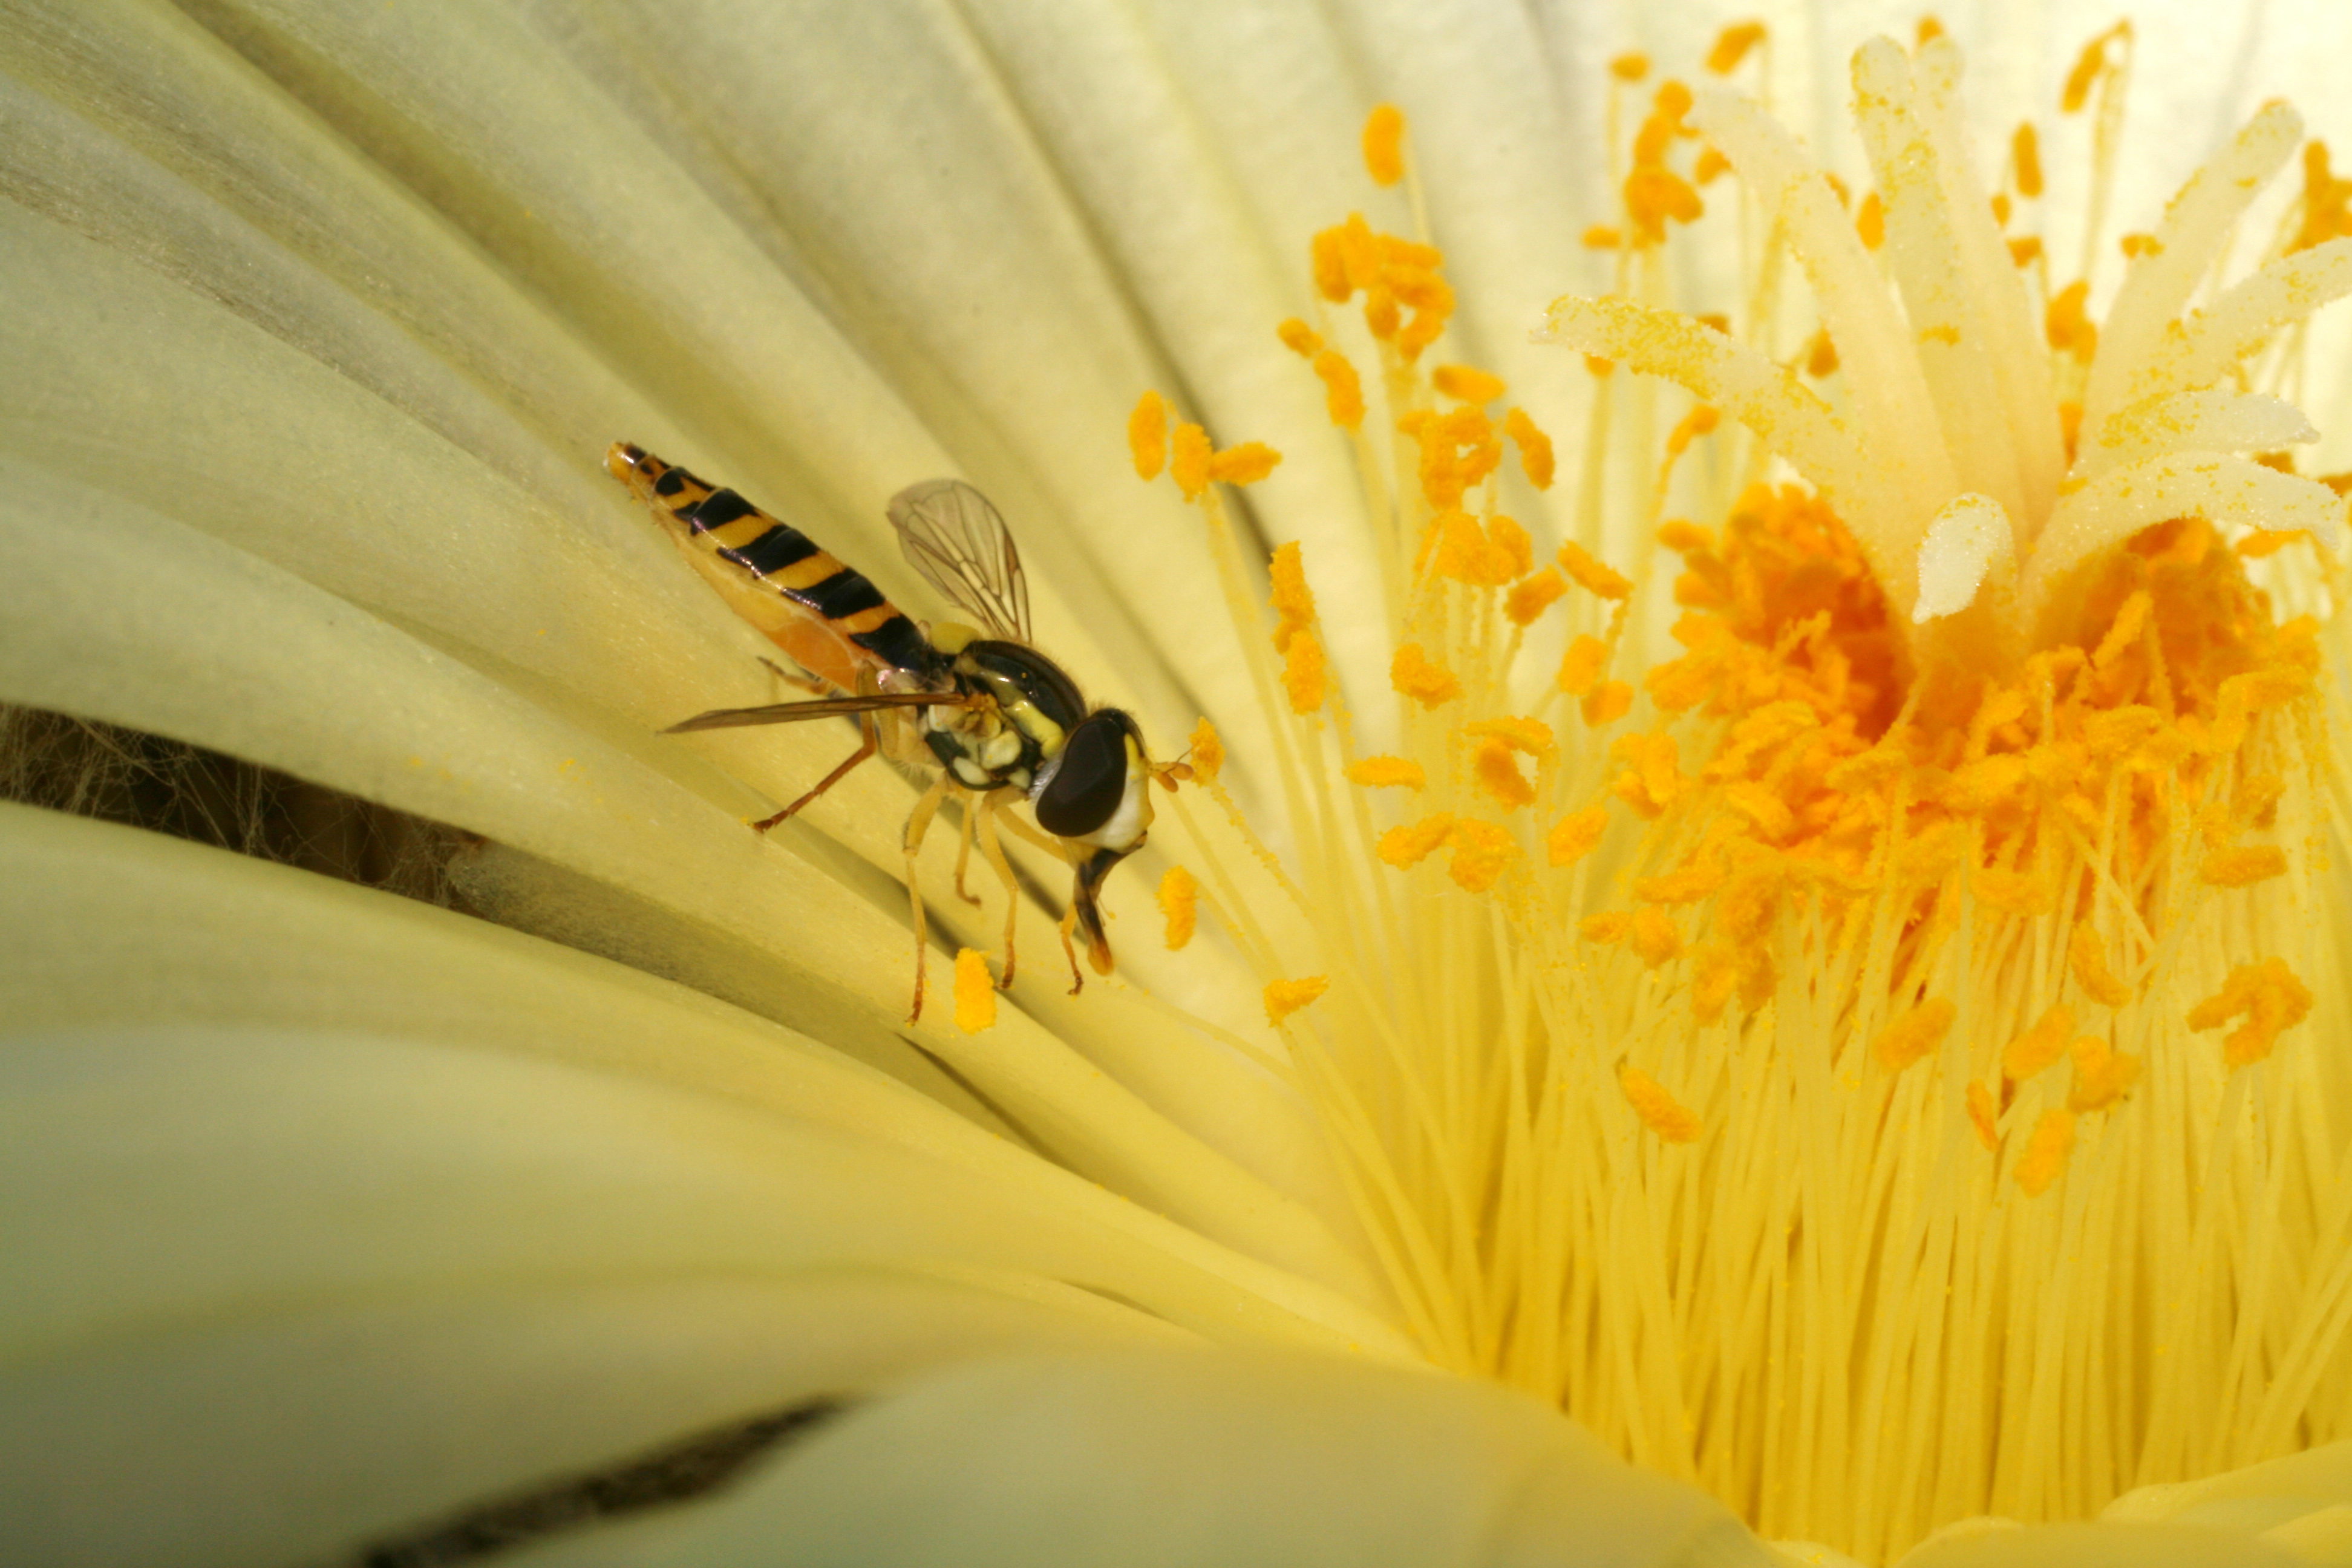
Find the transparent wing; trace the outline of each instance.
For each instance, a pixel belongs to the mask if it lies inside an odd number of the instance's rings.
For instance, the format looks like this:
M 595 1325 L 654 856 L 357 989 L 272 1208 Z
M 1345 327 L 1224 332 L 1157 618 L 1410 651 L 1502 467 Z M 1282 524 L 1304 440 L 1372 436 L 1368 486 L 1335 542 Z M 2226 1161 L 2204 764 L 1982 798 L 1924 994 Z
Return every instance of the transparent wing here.
M 964 707 L 970 705 L 951 693 L 917 692 L 886 692 L 828 698 L 753 707 L 710 710 L 666 728 L 662 733 L 684 733 L 717 729 L 795 722 L 906 707 Z
M 1017 549 L 1001 514 L 979 491 L 960 480 L 932 479 L 908 486 L 891 500 L 887 510 L 907 558 L 925 578 L 959 608 L 973 616 L 992 637 L 1024 642 L 1031 640 L 1028 592 Z

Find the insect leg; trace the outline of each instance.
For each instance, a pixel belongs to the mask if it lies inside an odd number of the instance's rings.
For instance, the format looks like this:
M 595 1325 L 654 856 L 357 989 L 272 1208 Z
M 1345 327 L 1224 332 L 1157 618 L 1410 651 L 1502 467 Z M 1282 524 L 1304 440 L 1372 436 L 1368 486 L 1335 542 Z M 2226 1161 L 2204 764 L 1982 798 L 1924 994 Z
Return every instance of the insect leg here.
M 1015 969 L 1015 931 L 1020 898 L 1018 885 L 997 835 L 998 803 L 1015 793 L 1002 790 L 992 792 L 979 802 L 976 816 L 978 836 L 982 852 L 1004 887 L 1008 905 L 1005 923 L 1003 973 L 999 984 L 1000 990 L 1010 990 Z
M 955 882 L 956 892 L 964 901 L 976 907 L 982 901 L 979 897 L 969 893 L 965 886 L 965 877 L 974 836 L 974 825 L 982 807 L 966 810 L 961 816 Z
M 1076 909 L 1074 903 L 1061 919 L 1058 928 L 1061 944 L 1073 976 L 1073 984 L 1068 994 L 1076 996 L 1083 991 L 1084 978 L 1072 939 L 1077 918 Z
M 829 684 L 810 675 L 793 675 L 775 661 L 762 657 L 759 660 L 779 682 L 814 697 L 820 698 L 834 695 L 834 689 Z
M 1009 810 L 992 820 L 1000 822 L 1021 838 L 1066 862 L 1072 860 L 1071 853 L 1062 841 L 1045 833 Z M 1071 938 L 1078 917 L 1074 904 L 1060 921 L 1060 937 L 1065 954 L 1071 966 L 1074 981 L 1070 994 L 1077 994 L 1083 990 L 1084 981 Z
M 925 968 L 928 944 L 927 920 L 919 883 L 918 855 L 929 825 L 950 790 L 956 787 L 952 775 L 943 774 L 917 802 L 905 826 L 902 841 L 915 939 L 916 968 L 912 1006 L 908 1020 L 910 1025 L 919 1020 L 924 996 Z
M 774 815 L 751 824 L 753 830 L 763 834 L 790 817 L 827 791 L 856 767 L 876 753 L 878 744 L 877 731 L 871 715 L 860 715 L 858 719 L 861 734 L 860 747 L 821 780 L 814 787 Z

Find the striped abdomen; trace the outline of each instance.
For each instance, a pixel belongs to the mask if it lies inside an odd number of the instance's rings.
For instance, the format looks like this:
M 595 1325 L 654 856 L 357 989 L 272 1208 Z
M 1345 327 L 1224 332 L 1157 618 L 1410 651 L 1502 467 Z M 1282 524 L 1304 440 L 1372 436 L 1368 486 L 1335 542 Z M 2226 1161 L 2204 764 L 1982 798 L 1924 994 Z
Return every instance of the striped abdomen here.
M 887 601 L 869 580 L 832 555 L 801 531 L 759 510 L 730 489 L 715 488 L 693 474 L 625 443 L 616 443 L 607 454 L 607 468 L 662 516 L 698 556 L 727 563 L 728 570 L 705 572 L 719 586 L 765 589 L 756 599 L 728 593 L 736 608 L 814 673 L 845 690 L 857 690 L 856 664 L 868 663 L 916 675 L 927 683 L 942 661 L 914 622 Z M 770 595 L 781 596 L 800 613 L 761 613 L 774 603 Z M 815 637 L 808 616 L 823 625 L 831 637 Z

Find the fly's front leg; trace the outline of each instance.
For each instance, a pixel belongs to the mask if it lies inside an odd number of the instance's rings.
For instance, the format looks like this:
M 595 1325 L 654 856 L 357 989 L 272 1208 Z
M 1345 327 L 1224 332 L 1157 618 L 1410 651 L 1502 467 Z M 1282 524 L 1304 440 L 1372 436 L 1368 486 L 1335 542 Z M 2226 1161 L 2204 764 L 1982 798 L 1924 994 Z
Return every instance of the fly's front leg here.
M 902 841 L 915 939 L 916 966 L 913 1000 L 908 1021 L 910 1025 L 919 1020 L 924 998 L 927 950 L 927 920 L 919 883 L 918 855 L 931 821 L 948 793 L 956 786 L 952 776 L 944 774 L 919 798 L 905 826 Z
M 999 789 L 981 798 L 976 813 L 977 833 L 983 855 L 1003 882 L 1007 900 L 1003 966 L 999 990 L 1010 991 L 1015 970 L 1015 931 L 1020 898 L 1018 885 L 996 832 L 999 804 L 1011 798 L 1015 792 Z
M 1073 857 L 1061 841 L 1045 833 L 1009 810 L 992 819 L 992 841 L 993 822 L 999 820 L 1018 837 L 1068 864 Z M 1074 904 L 1065 914 L 1058 926 L 1062 947 L 1072 972 L 1074 983 L 1069 994 L 1076 995 L 1083 990 L 1084 979 L 1072 940 L 1076 920 L 1076 911 Z M 1010 938 L 1008 933 L 1008 973 Z
M 878 746 L 877 733 L 871 715 L 861 715 L 858 720 L 861 735 L 861 746 L 812 789 L 776 814 L 751 824 L 754 831 L 764 834 L 825 793 L 851 771 L 876 753 Z

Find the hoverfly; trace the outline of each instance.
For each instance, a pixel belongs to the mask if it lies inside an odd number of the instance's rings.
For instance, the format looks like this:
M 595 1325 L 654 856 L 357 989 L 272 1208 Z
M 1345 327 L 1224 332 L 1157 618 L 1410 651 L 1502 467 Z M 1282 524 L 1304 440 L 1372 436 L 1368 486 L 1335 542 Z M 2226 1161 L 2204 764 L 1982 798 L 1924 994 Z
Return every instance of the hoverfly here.
M 1137 721 L 1121 709 L 1089 707 L 1068 675 L 1032 646 L 1026 581 L 1013 540 L 996 509 L 969 484 L 939 479 L 901 489 L 887 510 L 909 563 L 977 626 L 943 622 L 927 630 L 887 602 L 870 581 L 730 489 L 718 488 L 632 444 L 615 443 L 606 454 L 607 468 L 646 504 L 728 604 L 803 668 L 812 700 L 704 712 L 668 728 L 670 733 L 850 716 L 859 724 L 860 745 L 803 795 L 751 826 L 762 833 L 791 817 L 875 753 L 940 774 L 916 804 L 902 835 L 918 958 L 910 1023 L 921 1015 L 927 942 L 925 908 L 917 883 L 917 857 L 932 818 L 950 794 L 966 796 L 965 848 L 974 835 L 1008 895 L 1002 989 L 1013 984 L 1018 889 L 994 830 L 998 821 L 1074 867 L 1074 892 L 1060 931 L 1076 991 L 1084 984 L 1070 936 L 1079 931 L 1098 974 L 1114 968 L 1097 894 L 1110 869 L 1144 844 L 1153 815 L 1146 786 L 1152 776 L 1170 788 L 1191 770 L 1150 762 Z M 1024 798 L 1032 807 L 1034 829 L 1005 809 Z

